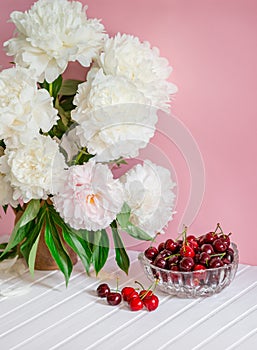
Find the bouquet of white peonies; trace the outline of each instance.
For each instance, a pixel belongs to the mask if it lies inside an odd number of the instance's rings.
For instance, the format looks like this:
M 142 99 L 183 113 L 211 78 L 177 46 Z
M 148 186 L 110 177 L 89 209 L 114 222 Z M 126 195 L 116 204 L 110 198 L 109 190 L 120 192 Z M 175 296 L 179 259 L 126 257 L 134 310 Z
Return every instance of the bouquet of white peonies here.
M 167 81 L 172 70 L 166 59 L 161 57 L 157 48 L 152 48 L 148 42 L 142 42 L 136 37 L 119 33 L 113 37 L 108 37 L 100 20 L 87 18 L 86 9 L 79 1 L 57 0 L 38 0 L 27 12 L 14 11 L 11 15 L 11 21 L 16 27 L 15 36 L 3 44 L 8 55 L 13 56 L 14 66 L 0 72 L 0 140 L 1 145 L 0 168 L 0 204 L 6 210 L 10 205 L 17 216 L 17 222 L 1 257 L 3 260 L 17 245 L 33 274 L 40 236 L 42 236 L 51 254 L 68 282 L 73 268 L 67 245 L 78 255 L 88 273 L 92 265 L 97 274 L 106 262 L 109 251 L 109 239 L 112 234 L 118 267 L 127 273 L 129 268 L 129 259 L 120 232 L 125 232 L 136 239 L 151 240 L 157 233 L 162 231 L 172 218 L 175 198 L 174 183 L 168 170 L 147 160 L 136 165 L 116 179 L 112 170 L 114 164 L 120 166 L 128 159 L 136 157 L 141 149 L 145 147 L 154 135 L 159 110 L 169 111 L 170 96 L 176 92 L 176 86 Z M 64 80 L 63 75 L 69 63 L 77 60 L 85 70 L 85 80 Z

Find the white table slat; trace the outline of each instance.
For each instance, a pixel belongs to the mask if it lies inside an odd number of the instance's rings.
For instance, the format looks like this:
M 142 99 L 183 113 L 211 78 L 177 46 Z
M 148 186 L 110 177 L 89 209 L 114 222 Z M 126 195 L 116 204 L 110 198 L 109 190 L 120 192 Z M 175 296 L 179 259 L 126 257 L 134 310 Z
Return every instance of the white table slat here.
M 0 276 L 0 292 L 8 288 L 28 288 L 27 294 L 13 297 L 0 297 L 0 344 L 1 350 L 32 350 L 36 349 L 40 350 L 69 349 L 83 350 L 130 349 L 140 350 L 146 348 L 150 350 L 178 348 L 182 350 L 202 350 L 231 349 L 255 350 L 257 346 L 257 266 L 240 265 L 234 281 L 231 285 L 220 293 L 212 297 L 195 299 L 179 299 L 157 291 L 160 301 L 159 308 L 153 312 L 142 311 L 138 312 L 131 312 L 125 302 L 115 307 L 108 305 L 104 299 L 97 298 L 95 290 L 101 279 L 107 282 L 115 289 L 117 276 L 119 276 L 119 286 L 134 285 L 134 281 L 138 280 L 148 287 L 149 283 L 137 260 L 137 252 L 130 252 L 130 257 L 132 262 L 129 277 L 118 270 L 113 258 L 110 258 L 107 265 L 97 278 L 93 276 L 87 277 L 80 262 L 76 265 L 67 290 L 62 275 L 59 271 L 36 271 L 33 279 L 27 270 L 22 276 Z
M 257 328 L 253 329 L 253 330 L 246 334 L 239 340 L 227 347 L 226 350 L 243 350 L 243 349 L 247 350 L 256 349 L 257 339 Z M 255 317 L 254 322 L 256 325 L 256 319 Z

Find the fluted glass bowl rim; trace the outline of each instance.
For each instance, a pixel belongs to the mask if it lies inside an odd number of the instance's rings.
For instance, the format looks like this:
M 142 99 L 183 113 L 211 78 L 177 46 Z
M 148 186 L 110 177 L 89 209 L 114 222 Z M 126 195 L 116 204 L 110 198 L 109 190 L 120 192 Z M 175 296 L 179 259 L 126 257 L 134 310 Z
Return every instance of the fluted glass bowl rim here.
M 156 270 L 155 271 L 159 272 L 159 277 L 162 274 L 172 274 L 172 276 L 183 277 L 183 276 L 187 277 L 194 276 L 201 274 L 205 274 L 206 276 L 210 276 L 212 274 L 218 274 L 224 271 L 227 273 L 225 282 L 221 285 L 219 283 L 211 289 L 209 283 L 204 283 L 200 288 L 199 286 L 188 288 L 182 283 L 181 288 L 175 288 L 175 284 L 170 282 L 172 281 L 164 282 L 159 280 L 157 284 L 157 289 L 169 294 L 183 298 L 197 297 L 208 296 L 218 293 L 230 284 L 233 280 L 238 267 L 239 261 L 239 254 L 238 249 L 236 244 L 232 242 L 230 246 L 231 246 L 234 251 L 234 258 L 232 263 L 220 267 L 214 268 L 209 268 L 205 270 L 189 271 L 190 272 L 178 271 L 174 271 L 157 267 L 153 265 L 149 259 L 145 256 L 144 252 L 139 252 L 138 258 L 145 273 L 149 280 L 153 282 L 157 280 L 150 271 Z

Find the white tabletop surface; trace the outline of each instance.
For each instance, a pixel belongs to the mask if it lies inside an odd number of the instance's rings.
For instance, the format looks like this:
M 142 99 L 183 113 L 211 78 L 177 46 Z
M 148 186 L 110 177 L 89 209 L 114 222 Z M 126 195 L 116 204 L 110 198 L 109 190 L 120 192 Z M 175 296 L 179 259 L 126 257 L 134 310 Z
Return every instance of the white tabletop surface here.
M 29 274 L 27 268 L 21 276 L 14 273 L 0 273 L 0 350 L 18 349 L 22 350 L 47 349 L 78 350 L 82 349 L 111 350 L 122 349 L 145 350 L 168 349 L 191 350 L 195 349 L 222 350 L 228 349 L 257 350 L 257 266 L 240 265 L 234 281 L 219 294 L 211 297 L 196 299 L 180 299 L 156 292 L 160 299 L 160 304 L 157 310 L 150 312 L 144 310 L 137 312 L 131 312 L 125 302 L 115 307 L 107 304 L 105 300 L 97 297 L 95 292 L 98 284 L 104 281 L 115 287 L 117 275 L 119 278 L 120 288 L 126 285 L 135 286 L 134 281 L 138 280 L 148 287 L 150 284 L 137 260 L 137 252 L 130 252 L 131 262 L 131 268 L 128 276 L 118 270 L 111 257 L 106 266 L 97 278 L 93 276 L 89 277 L 85 274 L 80 261 L 75 267 L 68 288 L 66 289 L 63 276 L 59 271 L 36 271 L 34 278 Z

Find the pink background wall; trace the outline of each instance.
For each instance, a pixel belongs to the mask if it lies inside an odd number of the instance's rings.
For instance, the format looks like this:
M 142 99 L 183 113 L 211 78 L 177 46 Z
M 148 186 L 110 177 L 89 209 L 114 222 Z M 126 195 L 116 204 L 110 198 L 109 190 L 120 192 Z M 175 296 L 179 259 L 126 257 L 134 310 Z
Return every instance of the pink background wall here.
M 221 223 L 225 231 L 233 231 L 233 240 L 239 245 L 241 263 L 257 264 L 257 256 L 256 252 L 257 238 L 255 223 L 257 188 L 256 184 L 257 166 L 257 140 L 256 136 L 257 124 L 256 112 L 257 80 L 257 0 L 103 0 L 84 0 L 83 3 L 89 5 L 88 16 L 101 18 L 109 34 L 114 34 L 119 31 L 137 35 L 142 40 L 149 40 L 151 44 L 160 48 L 161 55 L 167 57 L 174 69 L 171 80 L 178 85 L 179 91 L 174 101 L 172 111 L 187 127 L 194 137 L 201 151 L 204 160 L 206 173 L 206 186 L 204 198 L 201 208 L 190 228 L 190 233 L 201 234 L 214 228 L 217 222 Z M 189 195 L 189 177 L 186 163 L 177 150 L 172 153 L 172 162 L 178 175 L 179 193 L 176 216 L 169 229 L 174 238 Z M 34 0 L 9 0 L 1 2 L 0 18 L 1 28 L 0 38 L 1 44 L 12 36 L 13 25 L 7 22 L 11 11 L 28 9 Z M 0 223 L 1 233 L 10 231 L 11 220 L 9 216 L 2 218 Z M 6 68 L 10 59 L 1 50 L 0 55 L 0 64 Z

